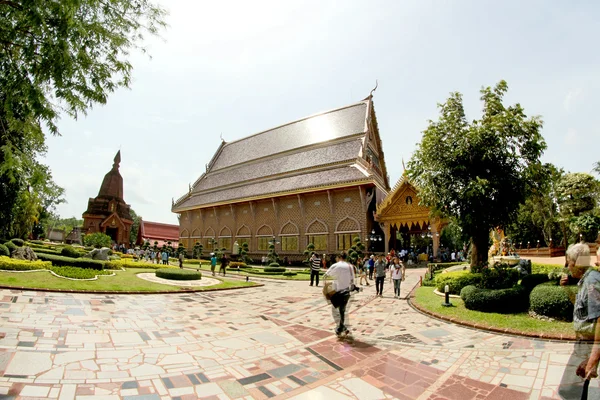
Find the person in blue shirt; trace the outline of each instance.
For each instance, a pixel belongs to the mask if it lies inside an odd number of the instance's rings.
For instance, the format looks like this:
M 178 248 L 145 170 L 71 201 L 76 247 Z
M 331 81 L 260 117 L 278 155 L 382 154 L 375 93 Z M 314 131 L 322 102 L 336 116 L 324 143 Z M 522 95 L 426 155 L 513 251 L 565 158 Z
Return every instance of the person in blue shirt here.
M 215 253 L 211 253 L 211 271 L 213 276 L 215 276 L 215 270 L 217 263 L 217 258 Z

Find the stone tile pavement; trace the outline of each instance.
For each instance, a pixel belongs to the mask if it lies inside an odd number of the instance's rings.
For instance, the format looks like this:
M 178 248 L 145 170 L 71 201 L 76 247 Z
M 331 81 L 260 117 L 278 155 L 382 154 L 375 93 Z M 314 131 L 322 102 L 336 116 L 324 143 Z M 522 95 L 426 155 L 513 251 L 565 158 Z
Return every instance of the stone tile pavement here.
M 0 290 L 0 398 L 101 399 L 151 400 L 158 399 L 343 399 L 512 399 L 558 398 L 557 387 L 574 344 L 526 339 L 477 331 L 429 318 L 412 310 L 405 298 L 424 270 L 410 269 L 402 286 L 403 299 L 394 299 L 392 286 L 386 281 L 383 298 L 374 297 L 374 284 L 353 296 L 349 306 L 349 321 L 355 341 L 339 341 L 333 334 L 334 325 L 330 306 L 325 303 L 319 287 L 309 287 L 307 281 L 265 282 L 265 287 L 238 291 L 157 295 L 113 295 L 71 294 Z M 591 384 L 598 391 L 598 381 Z

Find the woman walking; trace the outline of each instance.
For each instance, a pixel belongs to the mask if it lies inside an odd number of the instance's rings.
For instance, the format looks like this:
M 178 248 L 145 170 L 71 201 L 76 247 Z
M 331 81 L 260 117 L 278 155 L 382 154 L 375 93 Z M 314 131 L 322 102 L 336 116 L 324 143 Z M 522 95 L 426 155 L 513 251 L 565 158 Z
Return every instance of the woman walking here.
M 395 298 L 400 299 L 400 291 L 401 283 L 405 278 L 405 268 L 402 262 L 397 258 L 392 258 L 392 264 L 390 267 L 390 283 L 394 282 L 393 283 L 394 287 Z

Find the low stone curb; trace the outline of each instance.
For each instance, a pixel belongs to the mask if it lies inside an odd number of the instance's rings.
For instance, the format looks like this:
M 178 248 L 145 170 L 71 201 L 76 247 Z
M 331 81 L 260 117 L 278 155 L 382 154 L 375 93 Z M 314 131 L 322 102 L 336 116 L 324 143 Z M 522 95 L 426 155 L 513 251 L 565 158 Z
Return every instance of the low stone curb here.
M 560 341 L 576 341 L 575 335 L 538 334 L 529 332 L 525 332 L 514 330 L 508 328 L 504 329 L 461 320 L 454 317 L 448 317 L 428 310 L 413 302 L 415 286 L 408 299 L 408 304 L 414 309 L 421 313 L 434 318 L 459 325 L 479 330 L 524 337 Z

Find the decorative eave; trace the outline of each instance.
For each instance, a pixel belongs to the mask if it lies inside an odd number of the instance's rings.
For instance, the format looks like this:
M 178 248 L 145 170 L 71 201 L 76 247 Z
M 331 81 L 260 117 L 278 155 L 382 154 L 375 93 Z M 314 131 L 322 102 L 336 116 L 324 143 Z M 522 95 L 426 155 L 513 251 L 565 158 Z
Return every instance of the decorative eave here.
M 419 191 L 411 182 L 406 172 L 397 182 L 381 203 L 378 204 L 376 209 L 378 215 L 386 208 L 390 205 L 394 197 L 400 190 L 403 185 L 409 185 L 415 189 L 415 191 Z

